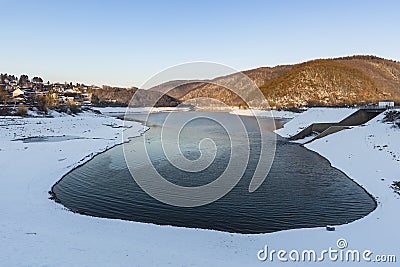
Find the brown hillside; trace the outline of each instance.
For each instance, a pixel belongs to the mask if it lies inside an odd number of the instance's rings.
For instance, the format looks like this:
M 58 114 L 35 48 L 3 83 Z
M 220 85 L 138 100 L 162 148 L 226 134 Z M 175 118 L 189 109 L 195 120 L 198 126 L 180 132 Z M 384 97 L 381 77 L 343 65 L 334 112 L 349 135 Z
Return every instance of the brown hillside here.
M 216 78 L 212 80 L 204 82 L 197 82 L 183 86 L 189 87 L 190 86 L 194 89 L 190 90 L 189 89 L 187 94 L 180 98 L 180 100 L 185 101 L 196 98 L 203 97 L 211 98 L 219 100 L 229 105 L 234 106 L 246 106 L 242 99 L 234 93 L 227 89 L 225 89 L 234 87 L 243 82 L 241 79 L 242 75 L 236 73 L 229 75 L 225 76 Z M 291 69 L 293 66 L 278 66 L 273 68 L 265 67 L 259 68 L 252 70 L 244 71 L 243 73 L 253 80 L 258 87 L 263 84 L 267 81 L 277 77 L 283 73 Z M 245 92 L 249 89 L 244 86 L 239 88 Z M 227 88 L 220 86 L 220 85 L 224 85 Z
M 374 103 L 382 99 L 392 99 L 400 103 L 400 63 L 393 61 L 372 56 L 354 56 L 332 59 L 320 59 L 294 65 L 279 66 L 272 68 L 263 67 L 243 72 L 258 85 L 272 107 L 280 108 L 318 105 L 325 106 L 338 106 Z M 213 83 L 217 82 L 228 87 L 240 83 L 239 74 L 233 74 L 206 81 L 190 81 L 180 85 L 176 83 L 177 87 L 168 93 L 183 101 L 201 97 L 213 98 L 224 102 L 229 105 L 235 106 L 246 105 L 238 96 L 226 89 Z M 247 87 L 240 90 L 246 91 Z
M 305 106 L 321 105 L 324 106 L 336 106 L 375 103 L 379 100 L 384 99 L 392 99 L 398 102 L 400 101 L 400 63 L 371 56 L 356 56 L 346 58 L 315 60 L 296 65 L 290 70 L 276 78 L 268 81 L 260 87 L 269 102 L 271 106 L 280 107 Z
M 203 83 L 205 81 L 193 80 L 172 80 L 174 81 L 169 81 L 153 87 L 148 90 L 153 91 L 155 91 L 165 93 L 172 97 L 178 99 L 182 97 L 190 91 L 194 89 Z
M 125 88 L 112 87 L 108 86 L 105 86 L 101 89 L 93 89 L 89 91 L 92 95 L 92 101 L 94 105 L 101 106 L 108 106 L 112 105 L 117 106 L 128 106 L 128 104 L 134 107 L 155 106 L 177 106 L 180 102 L 180 101 L 168 95 L 165 95 L 160 92 L 145 90 L 134 88 L 129 89 Z M 157 103 L 154 105 L 155 101 Z
M 161 84 L 151 88 L 148 90 L 155 91 L 165 93 L 177 99 L 179 99 L 191 91 L 206 83 L 204 81 L 194 80 L 175 80 L 177 81 L 172 81 L 164 83 Z

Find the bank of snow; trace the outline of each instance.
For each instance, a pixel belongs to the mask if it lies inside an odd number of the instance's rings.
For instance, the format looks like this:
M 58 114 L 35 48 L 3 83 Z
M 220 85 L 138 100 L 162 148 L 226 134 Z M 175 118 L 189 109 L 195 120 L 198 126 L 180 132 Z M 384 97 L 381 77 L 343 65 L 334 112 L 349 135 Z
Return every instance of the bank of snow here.
M 104 114 L 127 113 L 125 112 L 132 113 L 154 113 L 163 112 L 182 111 L 186 111 L 190 110 L 189 108 L 185 107 L 128 107 L 93 107 L 94 110 L 97 110 Z
M 291 119 L 298 116 L 300 113 L 293 112 L 289 111 L 279 110 L 250 110 L 248 109 L 246 110 L 235 108 L 229 113 L 242 116 L 252 116 L 269 118 L 286 119 Z
M 364 127 L 357 127 L 322 138 L 306 146 L 328 158 L 332 164 L 342 170 L 378 199 L 378 208 L 365 218 L 346 225 L 338 226 L 334 232 L 327 232 L 325 228 L 301 229 L 256 235 L 244 235 L 197 229 L 188 229 L 90 217 L 72 213 L 49 199 L 48 191 L 54 183 L 75 166 L 90 159 L 93 155 L 122 142 L 122 131 L 128 131 L 123 136 L 135 136 L 144 130 L 140 124 L 127 122 L 131 128 L 122 128 L 123 122 L 116 119 L 86 113 L 75 117 L 69 116 L 54 118 L 22 118 L 0 117 L 0 158 L 1 162 L 0 183 L 0 260 L 2 266 L 276 266 L 280 262 L 275 258 L 273 262 L 259 262 L 256 253 L 266 245 L 271 249 L 299 250 L 312 249 L 319 251 L 336 247 L 336 241 L 340 238 L 347 239 L 349 249 L 370 250 L 375 254 L 395 254 L 400 257 L 398 242 L 400 234 L 396 226 L 400 223 L 399 208 L 399 197 L 390 187 L 392 180 L 399 180 L 400 165 L 397 160 L 400 155 L 400 130 L 379 121 L 382 116 L 376 118 Z M 83 138 L 57 142 L 26 143 L 12 140 L 32 136 L 57 136 L 61 135 L 77 136 Z M 311 113 L 303 113 L 297 117 L 307 123 L 314 123 Z M 322 266 L 343 266 L 342 261 L 330 262 L 327 258 Z M 364 262 L 357 264 L 345 264 L 345 266 L 365 266 Z M 311 266 L 310 262 L 296 264 L 296 266 Z
M 287 239 L 295 240 L 297 246 L 307 249 L 303 243 L 307 243 L 309 248 L 323 248 L 322 243 L 327 248 L 329 243 L 335 247 L 334 243 L 328 241 L 333 236 L 346 239 L 350 249 L 369 250 L 373 251 L 372 260 L 377 254 L 390 255 L 396 255 L 398 262 L 400 258 L 400 250 L 398 243 L 400 236 L 398 229 L 400 218 L 398 211 L 400 207 L 400 196 L 391 188 L 393 181 L 400 181 L 400 129 L 392 123 L 382 123 L 385 114 L 381 114 L 364 125 L 345 130 L 316 140 L 305 145 L 305 147 L 318 153 L 329 160 L 333 166 L 341 170 L 373 196 L 377 201 L 378 205 L 376 210 L 362 219 L 346 225 L 338 226 L 334 233 L 318 233 L 319 229 L 313 229 L 301 231 L 289 231 L 282 233 L 271 234 L 271 237 L 281 237 L 281 241 L 273 238 L 275 246 L 287 248 Z M 335 116 L 332 109 L 317 109 L 319 110 L 306 112 L 287 124 L 283 129 L 287 128 L 287 131 L 276 131 L 286 137 L 288 133 L 293 134 L 302 129 L 298 125 L 308 125 L 312 123 L 343 118 L 353 111 L 347 109 L 339 110 Z M 307 242 L 299 242 L 296 238 L 306 238 Z M 341 263 L 337 261 L 329 263 L 335 266 Z M 366 263 L 362 261 L 358 266 L 362 266 Z M 324 118 L 321 114 L 330 114 Z M 374 266 L 378 265 L 377 261 L 373 262 Z

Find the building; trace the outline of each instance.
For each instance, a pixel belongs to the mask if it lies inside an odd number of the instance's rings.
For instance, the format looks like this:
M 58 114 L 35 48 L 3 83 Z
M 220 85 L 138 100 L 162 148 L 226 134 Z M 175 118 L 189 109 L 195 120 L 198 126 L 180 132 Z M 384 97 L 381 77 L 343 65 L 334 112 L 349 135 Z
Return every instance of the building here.
M 23 92 L 22 90 L 18 88 L 12 92 L 12 97 L 15 98 L 22 96 L 23 98 L 24 94 L 24 90 Z
M 395 106 L 395 105 L 394 101 L 390 100 L 382 100 L 378 102 L 378 107 L 381 108 L 391 108 Z

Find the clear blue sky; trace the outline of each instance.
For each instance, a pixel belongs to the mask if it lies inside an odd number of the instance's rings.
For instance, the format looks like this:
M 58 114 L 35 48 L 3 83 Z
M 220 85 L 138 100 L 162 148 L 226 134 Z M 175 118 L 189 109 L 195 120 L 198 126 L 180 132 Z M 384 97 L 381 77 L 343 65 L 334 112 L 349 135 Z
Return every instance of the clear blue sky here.
M 328 1 L 273 0 L 247 1 L 100 1 L 42 1 L 38 0 L 24 1 L 1 1 L 0 18 L 0 71 L 19 75 L 23 73 L 42 76 L 45 81 L 69 81 L 100 85 L 139 86 L 154 74 L 163 69 L 179 63 L 195 61 L 209 61 L 221 63 L 241 70 L 264 66 L 301 62 L 309 59 L 357 54 L 371 54 L 400 61 L 400 23 L 399 19 L 400 1 L 377 0 L 349 1 L 336 0 Z

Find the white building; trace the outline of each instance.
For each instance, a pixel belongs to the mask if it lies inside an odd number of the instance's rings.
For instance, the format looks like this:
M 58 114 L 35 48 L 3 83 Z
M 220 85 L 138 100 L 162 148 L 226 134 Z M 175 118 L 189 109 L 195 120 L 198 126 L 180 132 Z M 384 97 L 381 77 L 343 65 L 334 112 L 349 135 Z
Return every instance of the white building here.
M 20 89 L 18 88 L 12 92 L 13 99 L 14 98 L 19 97 L 24 95 L 24 92 Z
M 389 108 L 394 107 L 395 103 L 394 105 L 394 101 L 390 100 L 382 100 L 378 102 L 378 107 L 381 108 Z

